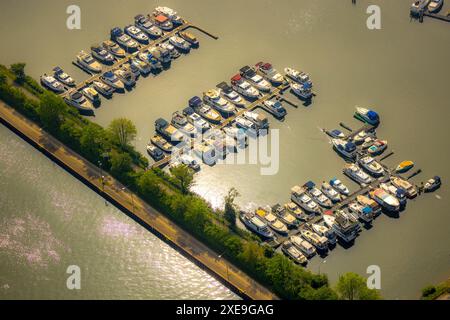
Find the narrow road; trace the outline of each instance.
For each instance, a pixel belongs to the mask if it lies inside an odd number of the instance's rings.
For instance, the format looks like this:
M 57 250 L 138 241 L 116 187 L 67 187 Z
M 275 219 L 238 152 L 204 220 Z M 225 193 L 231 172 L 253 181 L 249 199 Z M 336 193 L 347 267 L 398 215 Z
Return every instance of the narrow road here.
M 278 299 L 278 297 L 223 258 L 219 258 L 218 254 L 196 239 L 146 203 L 136 195 L 131 193 L 118 181 L 89 162 L 44 131 L 33 122 L 27 119 L 10 107 L 0 101 L 0 120 L 36 147 L 113 203 L 125 210 L 144 225 L 194 260 L 198 264 L 205 268 L 243 297 L 258 300 L 267 300 Z

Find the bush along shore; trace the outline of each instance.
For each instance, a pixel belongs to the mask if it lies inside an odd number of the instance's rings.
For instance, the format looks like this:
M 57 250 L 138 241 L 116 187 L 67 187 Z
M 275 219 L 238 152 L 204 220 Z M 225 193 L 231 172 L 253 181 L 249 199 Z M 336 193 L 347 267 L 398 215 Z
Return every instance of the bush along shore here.
M 223 254 L 226 258 L 262 284 L 284 299 L 350 299 L 341 293 L 343 284 L 335 289 L 330 286 L 326 275 L 322 274 L 317 275 L 295 264 L 289 259 L 267 247 L 261 245 L 257 237 L 235 226 L 235 221 L 238 210 L 233 202 L 238 192 L 232 188 L 225 200 L 225 210 L 215 210 L 202 198 L 188 191 L 193 181 L 193 172 L 185 166 L 179 166 L 172 169 L 170 175 L 159 169 L 148 170 L 148 160 L 133 148 L 131 144 L 136 135 L 136 128 L 130 120 L 122 118 L 113 120 L 106 129 L 80 116 L 75 108 L 69 106 L 58 96 L 44 89 L 33 79 L 24 73 L 25 64 L 19 63 L 8 68 L 0 65 L 0 99 L 31 120 L 85 158 L 109 173 L 155 208 L 167 216 L 188 232 L 217 252 Z M 378 291 L 371 294 L 360 295 L 361 299 L 379 299 Z

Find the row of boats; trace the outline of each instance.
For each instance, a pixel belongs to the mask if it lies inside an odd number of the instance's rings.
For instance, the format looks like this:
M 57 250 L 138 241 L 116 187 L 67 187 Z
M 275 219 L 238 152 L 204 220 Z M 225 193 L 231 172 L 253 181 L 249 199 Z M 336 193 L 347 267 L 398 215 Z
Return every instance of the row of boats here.
M 239 73 L 232 77 L 230 83 L 224 82 L 217 84 L 215 88 L 204 91 L 202 97 L 195 96 L 188 100 L 188 107 L 180 111 L 174 112 L 170 121 L 160 118 L 155 123 L 156 134 L 150 140 L 146 149 L 155 161 L 163 159 L 166 153 L 172 153 L 174 146 L 180 143 L 188 143 L 192 146 L 191 139 L 201 134 L 203 139 L 200 144 L 196 141 L 193 147 L 193 152 L 207 164 L 212 165 L 219 159 L 223 159 L 230 152 L 235 152 L 246 147 L 248 136 L 256 137 L 262 130 L 269 130 L 269 122 L 266 116 L 254 111 L 240 111 L 247 106 L 247 103 L 256 99 L 271 91 L 272 88 L 286 83 L 288 77 L 293 82 L 300 84 L 308 83 L 312 86 L 309 75 L 303 72 L 299 72 L 289 68 L 289 73 L 283 77 L 270 63 L 260 62 L 253 67 L 245 66 L 240 69 Z M 287 112 L 278 99 L 272 99 L 263 101 L 265 109 L 278 118 L 283 118 Z M 227 118 L 234 116 L 233 122 L 220 130 L 213 128 L 220 124 Z M 183 163 L 189 162 L 192 168 L 197 168 L 197 163 L 191 160 L 191 156 L 185 155 Z
M 431 13 L 436 13 L 440 11 L 442 9 L 444 1 L 442 0 L 416 0 L 412 3 L 410 11 L 411 14 L 416 16 L 421 14 L 422 13 L 427 11 Z

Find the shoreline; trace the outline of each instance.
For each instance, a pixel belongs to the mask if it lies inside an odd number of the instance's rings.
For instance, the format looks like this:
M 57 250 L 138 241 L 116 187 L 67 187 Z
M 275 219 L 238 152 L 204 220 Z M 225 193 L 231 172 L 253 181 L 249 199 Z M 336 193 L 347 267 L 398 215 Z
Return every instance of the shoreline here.
M 0 122 L 79 180 L 118 208 L 134 220 L 168 244 L 198 266 L 213 276 L 232 291 L 244 299 L 261 300 L 279 299 L 276 295 L 250 277 L 231 263 L 223 258 L 218 258 L 218 254 L 170 220 L 137 196 L 124 189 L 123 185 L 111 176 L 76 153 L 28 119 L 2 101 L 0 101 Z

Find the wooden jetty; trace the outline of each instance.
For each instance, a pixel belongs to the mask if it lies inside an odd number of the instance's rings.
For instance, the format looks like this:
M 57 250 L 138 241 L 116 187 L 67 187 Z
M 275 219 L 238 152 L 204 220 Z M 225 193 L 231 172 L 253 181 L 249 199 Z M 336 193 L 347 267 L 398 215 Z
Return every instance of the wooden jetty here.
M 191 28 L 195 29 L 216 40 L 218 39 L 218 37 L 207 31 L 185 20 L 185 22 L 181 25 L 168 32 L 165 33 L 159 38 L 149 42 L 149 44 L 143 45 L 136 51 L 132 53 L 128 53 L 125 57 L 118 60 L 112 65 L 102 65 L 103 67 L 101 72 L 97 74 L 92 75 L 87 79 L 79 83 L 74 87 L 60 95 L 61 97 L 65 97 L 71 93 L 75 92 L 97 80 L 105 73 L 116 69 L 122 65 L 127 62 L 138 54 L 144 52 L 150 48 L 154 47 L 163 42 L 164 42 L 177 33 Z

